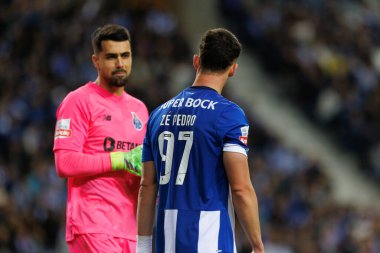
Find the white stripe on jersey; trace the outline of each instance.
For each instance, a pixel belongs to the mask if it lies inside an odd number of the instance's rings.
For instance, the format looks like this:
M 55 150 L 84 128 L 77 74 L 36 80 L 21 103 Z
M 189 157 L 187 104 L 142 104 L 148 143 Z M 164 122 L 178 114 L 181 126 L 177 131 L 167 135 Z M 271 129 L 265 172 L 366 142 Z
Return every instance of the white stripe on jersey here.
M 167 253 L 174 253 L 175 251 L 176 230 L 177 222 L 177 216 L 178 210 L 165 210 L 164 230 L 165 245 L 165 249 L 164 252 Z
M 246 156 L 247 156 L 247 152 L 244 148 L 239 145 L 235 144 L 226 143 L 225 145 L 224 143 L 223 151 L 226 152 L 235 152 L 240 153 Z
M 220 224 L 220 211 L 201 211 L 200 215 L 199 228 L 198 251 L 199 252 L 218 252 L 218 243 Z

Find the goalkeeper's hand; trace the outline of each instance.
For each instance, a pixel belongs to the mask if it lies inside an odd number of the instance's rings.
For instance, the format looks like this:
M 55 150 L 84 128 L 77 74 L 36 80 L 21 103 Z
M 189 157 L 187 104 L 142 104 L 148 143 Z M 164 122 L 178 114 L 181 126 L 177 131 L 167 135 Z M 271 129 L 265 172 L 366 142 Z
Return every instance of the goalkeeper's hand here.
M 112 152 L 110 153 L 112 169 L 114 171 L 121 170 L 125 170 L 129 172 L 138 176 L 141 176 L 142 172 L 142 145 L 140 145 L 135 148 L 127 152 Z

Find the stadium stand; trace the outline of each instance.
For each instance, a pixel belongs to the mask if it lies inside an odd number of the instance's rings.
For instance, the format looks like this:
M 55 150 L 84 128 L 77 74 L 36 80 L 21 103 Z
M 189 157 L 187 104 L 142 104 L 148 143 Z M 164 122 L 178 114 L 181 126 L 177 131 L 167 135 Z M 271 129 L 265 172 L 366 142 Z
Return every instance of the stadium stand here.
M 237 29 L 261 63 L 266 72 L 273 78 L 278 85 L 277 89 L 303 111 L 305 116 L 323 129 L 345 149 L 360 160 L 362 173 L 367 173 L 371 177 L 380 180 L 379 151 L 380 136 L 378 131 L 380 119 L 380 89 L 379 80 L 380 66 L 379 42 L 380 19 L 375 10 L 364 1 L 268 1 L 266 3 L 222 0 L 221 4 L 224 15 L 228 17 L 233 27 Z
M 254 57 L 258 59 L 265 74 L 276 86 L 272 87 L 279 96 L 284 97 L 304 112 L 304 116 L 326 133 L 353 156 L 359 155 L 361 172 L 367 175 L 368 185 L 377 174 L 376 169 L 369 165 L 377 160 L 378 156 L 370 150 L 373 146 L 367 140 L 371 139 L 372 144 L 377 145 L 376 122 L 373 117 L 368 117 L 368 110 L 378 110 L 371 97 L 376 96 L 378 84 L 376 68 L 367 65 L 366 70 L 356 68 L 362 65 L 362 49 L 375 65 L 378 18 L 375 11 L 363 1 L 238 1 L 220 0 L 220 13 L 234 31 L 238 33 Z M 324 219 L 330 220 L 331 216 L 324 212 L 321 220 L 310 226 L 310 233 L 314 235 L 309 238 L 310 243 L 302 243 L 300 238 L 306 235 L 306 231 L 293 234 L 298 229 L 291 224 L 275 229 L 269 229 L 267 236 L 272 238 L 268 244 L 270 252 L 352 252 L 361 252 L 377 252 L 379 248 L 379 234 L 377 228 L 364 237 L 378 238 L 362 241 L 356 231 L 355 225 L 345 231 L 344 239 L 339 243 L 333 237 L 338 235 L 334 232 L 326 237 L 319 232 L 330 225 L 324 224 Z M 332 206 L 326 209 L 346 210 L 337 212 L 332 220 L 345 220 L 352 215 L 358 217 L 373 216 L 367 221 L 371 228 L 377 227 L 378 219 L 378 211 L 360 205 L 358 200 L 353 199 L 349 205 L 331 201 Z M 372 83 L 366 97 L 358 88 L 366 78 Z M 335 183 L 320 169 L 322 175 L 327 179 L 330 191 L 335 187 Z M 347 191 L 355 194 L 360 190 L 350 186 Z M 329 90 L 334 90 L 332 95 L 320 95 Z M 271 228 L 275 222 L 271 220 L 265 228 Z M 290 239 L 289 234 L 296 235 L 292 244 Z M 276 172 L 288 174 L 286 168 Z M 340 231 L 339 225 L 335 224 L 333 230 Z M 354 79 L 360 71 L 360 78 Z M 364 41 L 361 31 L 366 34 Z M 336 121 L 337 117 L 346 121 Z M 359 44 L 366 42 L 368 47 Z M 359 104 L 351 101 L 361 100 Z M 357 122 L 355 117 L 362 118 Z M 348 87 L 356 87 L 352 91 Z M 276 157 L 266 160 L 270 162 Z M 273 240 L 278 242 L 272 246 Z M 330 239 L 335 241 L 332 246 Z M 286 158 L 280 164 L 286 163 Z M 289 223 L 289 218 L 283 220 Z M 291 187 L 297 187 L 290 183 Z

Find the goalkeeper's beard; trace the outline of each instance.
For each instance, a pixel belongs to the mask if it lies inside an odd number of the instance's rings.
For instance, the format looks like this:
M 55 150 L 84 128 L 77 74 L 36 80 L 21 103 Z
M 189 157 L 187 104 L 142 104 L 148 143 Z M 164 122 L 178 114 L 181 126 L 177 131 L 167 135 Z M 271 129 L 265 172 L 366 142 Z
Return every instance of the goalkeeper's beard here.
M 127 74 L 123 76 L 112 75 L 111 77 L 107 78 L 107 82 L 112 86 L 117 87 L 124 87 L 126 84 L 128 80 L 128 76 Z

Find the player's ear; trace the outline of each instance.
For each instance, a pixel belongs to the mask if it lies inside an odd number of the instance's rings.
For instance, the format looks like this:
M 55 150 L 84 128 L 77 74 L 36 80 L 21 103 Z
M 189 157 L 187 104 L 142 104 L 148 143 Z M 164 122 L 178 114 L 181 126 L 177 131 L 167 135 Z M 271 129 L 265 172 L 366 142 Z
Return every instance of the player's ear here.
M 199 62 L 200 60 L 199 55 L 195 54 L 193 57 L 193 65 L 196 71 L 199 69 Z
M 99 69 L 99 62 L 98 58 L 96 54 L 93 54 L 92 56 L 92 60 L 93 64 L 96 69 Z
M 236 63 L 234 63 L 230 68 L 228 75 L 230 77 L 232 77 L 235 73 L 238 67 L 238 64 Z

